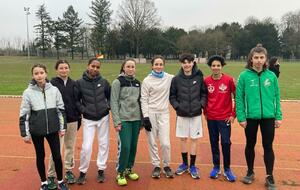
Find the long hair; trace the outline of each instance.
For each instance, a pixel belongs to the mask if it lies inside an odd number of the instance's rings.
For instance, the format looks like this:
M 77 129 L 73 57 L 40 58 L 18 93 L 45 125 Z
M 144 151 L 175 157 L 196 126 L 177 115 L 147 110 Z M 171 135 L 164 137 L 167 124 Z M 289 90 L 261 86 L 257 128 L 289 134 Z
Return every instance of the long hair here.
M 132 58 L 129 58 L 125 59 L 121 66 L 120 70 L 120 74 L 125 74 L 124 68 L 125 64 L 129 61 L 133 61 L 135 64 L 136 66 L 136 61 Z
M 276 57 L 271 57 L 269 61 L 269 67 L 274 67 L 276 62 L 278 61 L 278 58 Z
M 265 54 L 266 58 L 267 58 L 267 54 L 268 56 L 266 48 L 263 47 L 262 44 L 257 44 L 256 47 L 252 48 L 249 53 L 248 55 L 246 68 L 252 68 L 253 63 L 252 62 L 252 58 L 255 52 L 256 53 L 261 53 Z M 263 70 L 265 70 L 267 66 L 267 61 L 266 59 L 266 63 L 264 63 L 263 68 Z
M 38 67 L 43 69 L 45 72 L 46 73 L 48 73 L 47 70 L 46 66 L 42 64 L 34 64 L 31 69 L 31 73 L 33 76 L 33 72 L 34 68 Z

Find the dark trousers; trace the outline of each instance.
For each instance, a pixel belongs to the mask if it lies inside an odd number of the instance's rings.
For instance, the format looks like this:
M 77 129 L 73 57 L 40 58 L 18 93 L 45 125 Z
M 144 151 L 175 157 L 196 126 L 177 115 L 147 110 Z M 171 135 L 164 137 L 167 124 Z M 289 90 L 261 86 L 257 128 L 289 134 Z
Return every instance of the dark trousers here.
M 261 119 L 257 120 L 253 119 L 247 119 L 247 125 L 245 130 L 246 140 L 245 156 L 246 158 L 248 169 L 249 171 L 253 171 L 255 155 L 255 150 L 254 150 L 257 138 L 258 125 L 260 127 L 262 137 L 262 141 L 264 152 L 264 161 L 266 168 L 266 174 L 269 175 L 273 175 L 274 157 L 273 146 L 272 148 L 275 132 L 275 120 L 274 118 L 272 119 Z
M 62 163 L 60 151 L 60 144 L 59 137 L 58 133 L 52 133 L 45 136 L 36 136 L 32 135 L 32 140 L 35 148 L 36 154 L 36 163 L 39 175 L 42 182 L 47 180 L 45 170 L 45 165 L 44 161 L 45 157 L 44 138 L 47 140 L 50 147 L 53 159 L 58 180 L 62 180 Z
M 213 161 L 214 167 L 216 167 L 220 168 L 220 161 L 219 140 L 219 133 L 221 136 L 221 141 L 223 158 L 224 168 L 225 170 L 230 168 L 230 151 L 231 143 L 230 139 L 231 133 L 231 125 L 226 123 L 224 120 L 207 120 L 210 141 L 212 154 Z

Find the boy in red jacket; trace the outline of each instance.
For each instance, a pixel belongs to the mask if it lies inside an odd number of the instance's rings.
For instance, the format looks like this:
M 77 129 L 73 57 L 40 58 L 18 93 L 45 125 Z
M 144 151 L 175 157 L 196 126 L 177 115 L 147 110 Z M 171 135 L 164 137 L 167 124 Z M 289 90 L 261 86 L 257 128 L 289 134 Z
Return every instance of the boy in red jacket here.
M 220 162 L 219 139 L 219 133 L 221 136 L 221 141 L 223 157 L 224 167 L 224 175 L 228 181 L 233 182 L 236 180 L 236 176 L 232 172 L 230 168 L 230 149 L 231 143 L 230 139 L 231 131 L 231 125 L 235 118 L 235 110 L 231 99 L 235 96 L 235 87 L 234 80 L 232 77 L 221 72 L 223 67 L 226 63 L 223 57 L 215 55 L 210 57 L 207 63 L 211 69 L 212 75 L 207 77 L 205 81 L 208 91 L 208 97 L 207 104 L 205 108 L 205 115 L 207 122 L 209 133 L 211 147 L 214 166 L 210 174 L 210 178 L 216 179 L 220 173 Z

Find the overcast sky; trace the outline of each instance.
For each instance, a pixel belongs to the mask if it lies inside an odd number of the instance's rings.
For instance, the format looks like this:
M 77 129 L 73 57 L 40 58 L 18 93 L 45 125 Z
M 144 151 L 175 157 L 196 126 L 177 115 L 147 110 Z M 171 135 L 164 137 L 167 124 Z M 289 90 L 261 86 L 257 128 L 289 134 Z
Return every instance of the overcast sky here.
M 267 17 L 273 17 L 276 21 L 280 22 L 280 18 L 286 13 L 292 11 L 298 11 L 300 8 L 300 0 L 218 0 L 153 0 L 158 10 L 158 13 L 162 22 L 162 26 L 175 26 L 189 30 L 196 27 L 202 27 L 213 26 L 225 22 L 239 22 L 240 24 L 244 24 L 245 19 L 250 16 L 254 16 L 260 20 Z M 26 39 L 26 18 L 24 10 L 24 7 L 30 7 L 29 24 L 30 38 L 34 38 L 34 30 L 33 26 L 38 23 L 35 14 L 35 13 L 40 5 L 44 3 L 52 18 L 62 17 L 62 13 L 66 10 L 69 5 L 73 5 L 74 9 L 79 12 L 79 16 L 86 22 L 90 21 L 88 15 L 90 12 L 91 0 L 0 0 L 1 4 L 0 9 L 0 21 L 1 25 L 0 34 L 0 39 L 12 39 L 18 37 Z M 119 6 L 123 0 L 111 0 L 113 15 L 114 18 Z

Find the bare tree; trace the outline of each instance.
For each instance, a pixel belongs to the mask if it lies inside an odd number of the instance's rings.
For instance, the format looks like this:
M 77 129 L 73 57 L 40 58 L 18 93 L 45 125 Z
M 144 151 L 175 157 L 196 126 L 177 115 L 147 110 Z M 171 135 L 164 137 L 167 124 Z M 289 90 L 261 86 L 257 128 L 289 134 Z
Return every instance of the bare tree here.
M 153 1 L 149 0 L 123 0 L 122 4 L 119 6 L 118 15 L 120 19 L 120 24 L 121 26 L 126 25 L 130 26 L 131 28 L 135 46 L 136 54 L 136 56 L 139 56 L 139 51 L 141 43 L 141 40 L 146 30 L 155 27 L 157 27 L 159 24 L 160 19 L 159 19 L 157 14 L 157 10 Z

